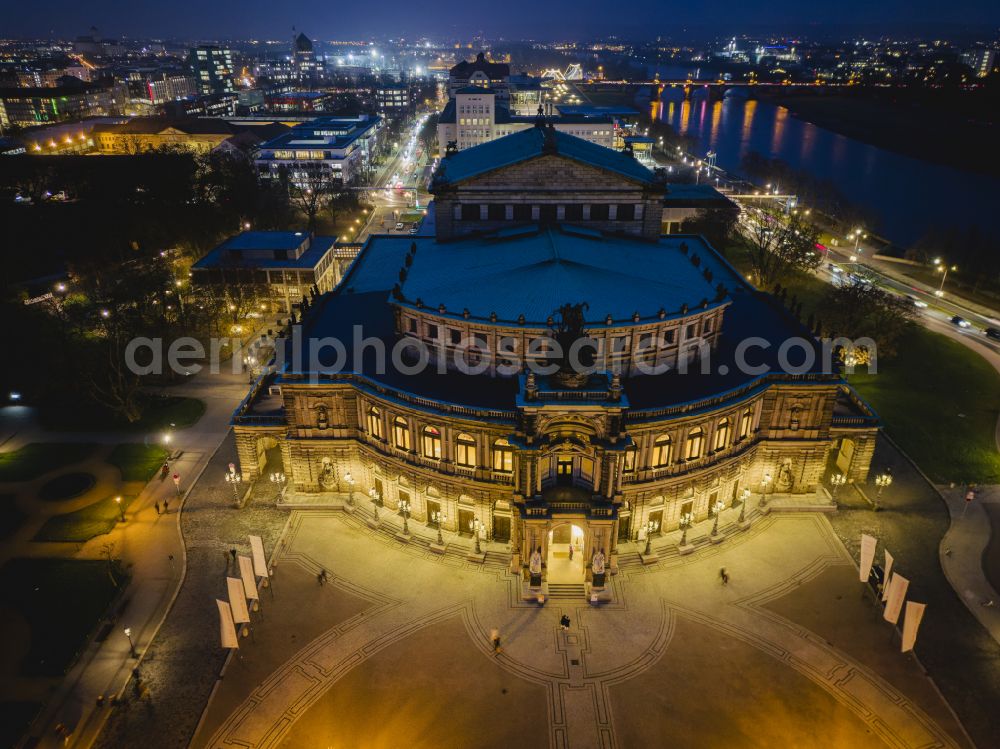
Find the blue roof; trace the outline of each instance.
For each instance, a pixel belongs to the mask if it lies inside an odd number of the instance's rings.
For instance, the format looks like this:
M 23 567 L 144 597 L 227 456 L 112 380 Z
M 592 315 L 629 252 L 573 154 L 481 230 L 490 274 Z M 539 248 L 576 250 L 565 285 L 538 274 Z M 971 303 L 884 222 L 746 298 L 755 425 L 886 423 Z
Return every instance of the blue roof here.
M 276 231 L 248 231 L 230 238 L 216 247 L 194 264 L 191 269 L 196 270 L 220 268 L 305 269 L 314 268 L 335 245 L 336 237 L 330 236 L 314 236 L 310 245 L 300 257 L 276 258 L 249 257 L 242 260 L 241 253 L 245 251 L 257 252 L 270 250 L 283 251 L 291 251 L 297 249 L 310 236 L 304 232 Z
M 544 148 L 548 128 L 533 127 L 504 137 L 463 150 L 443 160 L 435 177 L 435 184 L 452 184 L 547 154 Z M 656 184 L 654 173 L 630 156 L 559 131 L 554 131 L 555 153 L 566 158 L 619 174 L 635 181 L 650 185 Z
M 523 313 L 527 323 L 544 324 L 562 302 L 588 301 L 592 320 L 602 321 L 609 315 L 620 324 L 638 312 L 647 322 L 663 310 L 670 316 L 678 316 L 682 304 L 693 309 L 705 299 L 715 300 L 716 286 L 703 277 L 704 266 L 696 268 L 679 247 L 683 241 L 667 237 L 656 243 L 638 239 L 605 236 L 596 231 L 568 226 L 548 229 L 528 226 L 512 229 L 495 238 L 479 237 L 445 243 L 421 242 L 401 291 L 410 304 L 419 298 L 426 307 L 436 308 L 443 303 L 449 313 L 459 317 L 464 309 L 483 319 L 495 311 L 500 321 L 515 322 Z M 381 244 L 376 237 L 368 254 L 380 263 Z M 394 272 L 403 266 L 396 247 L 388 250 L 396 263 Z

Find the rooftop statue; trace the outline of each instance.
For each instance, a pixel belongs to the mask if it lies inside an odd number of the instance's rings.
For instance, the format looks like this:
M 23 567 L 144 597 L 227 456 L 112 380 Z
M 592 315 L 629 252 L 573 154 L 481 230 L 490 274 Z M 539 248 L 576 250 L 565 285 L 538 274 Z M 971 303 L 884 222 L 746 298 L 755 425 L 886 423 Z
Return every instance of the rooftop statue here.
M 576 342 L 587 338 L 584 313 L 590 306 L 585 302 L 575 304 L 565 303 L 558 310 L 559 320 L 553 331 L 553 337 L 559 345 L 560 357 L 558 361 L 559 370 L 553 377 L 560 386 L 575 388 L 582 386 L 588 379 L 594 360 L 594 351 L 592 347 L 582 345 L 577 352 L 573 347 Z

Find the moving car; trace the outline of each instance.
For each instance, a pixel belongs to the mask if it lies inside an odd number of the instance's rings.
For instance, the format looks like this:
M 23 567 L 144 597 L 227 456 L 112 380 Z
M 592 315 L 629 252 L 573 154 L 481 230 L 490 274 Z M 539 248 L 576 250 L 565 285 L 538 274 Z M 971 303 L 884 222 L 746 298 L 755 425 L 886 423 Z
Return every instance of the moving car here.
M 990 327 L 985 329 L 985 335 L 991 338 L 995 339 L 1000 340 L 1000 328 Z
M 916 296 L 911 294 L 912 295 L 907 295 L 907 297 L 915 308 L 925 308 L 928 306 L 927 303 L 921 300 Z
M 961 328 L 970 328 L 971 324 L 966 320 L 960 316 L 955 315 L 951 319 L 951 323 Z

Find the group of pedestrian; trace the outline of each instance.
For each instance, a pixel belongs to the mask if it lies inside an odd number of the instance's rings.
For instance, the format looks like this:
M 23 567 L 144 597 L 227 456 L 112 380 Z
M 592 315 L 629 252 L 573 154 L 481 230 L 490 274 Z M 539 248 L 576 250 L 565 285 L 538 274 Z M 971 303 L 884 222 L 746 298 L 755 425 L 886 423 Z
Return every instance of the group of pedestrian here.
M 169 500 L 166 498 L 164 498 L 161 513 L 161 507 L 160 503 L 157 499 L 154 504 L 156 511 L 157 515 L 164 514 L 168 514 L 169 510 Z

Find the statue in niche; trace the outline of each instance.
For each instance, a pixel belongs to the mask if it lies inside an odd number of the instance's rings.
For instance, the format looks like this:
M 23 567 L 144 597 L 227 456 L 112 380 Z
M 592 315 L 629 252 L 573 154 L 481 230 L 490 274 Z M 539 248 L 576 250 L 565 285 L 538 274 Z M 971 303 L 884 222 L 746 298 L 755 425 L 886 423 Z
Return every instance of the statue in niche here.
M 330 490 L 334 488 L 337 482 L 336 473 L 330 458 L 324 458 L 322 464 L 319 479 L 320 485 L 325 489 Z
M 539 587 L 542 583 L 542 564 L 541 547 L 537 547 L 530 556 L 529 561 L 529 568 L 530 578 L 529 585 L 532 587 Z
M 559 368 L 554 377 L 555 382 L 561 386 L 571 388 L 578 388 L 586 383 L 593 368 L 595 356 L 595 346 L 577 343 L 587 339 L 584 312 L 590 308 L 587 302 L 574 304 L 567 303 L 558 308 L 559 321 L 552 331 L 554 340 L 559 344 L 559 358 L 555 362 Z M 577 349 L 571 356 L 571 351 L 576 343 Z

